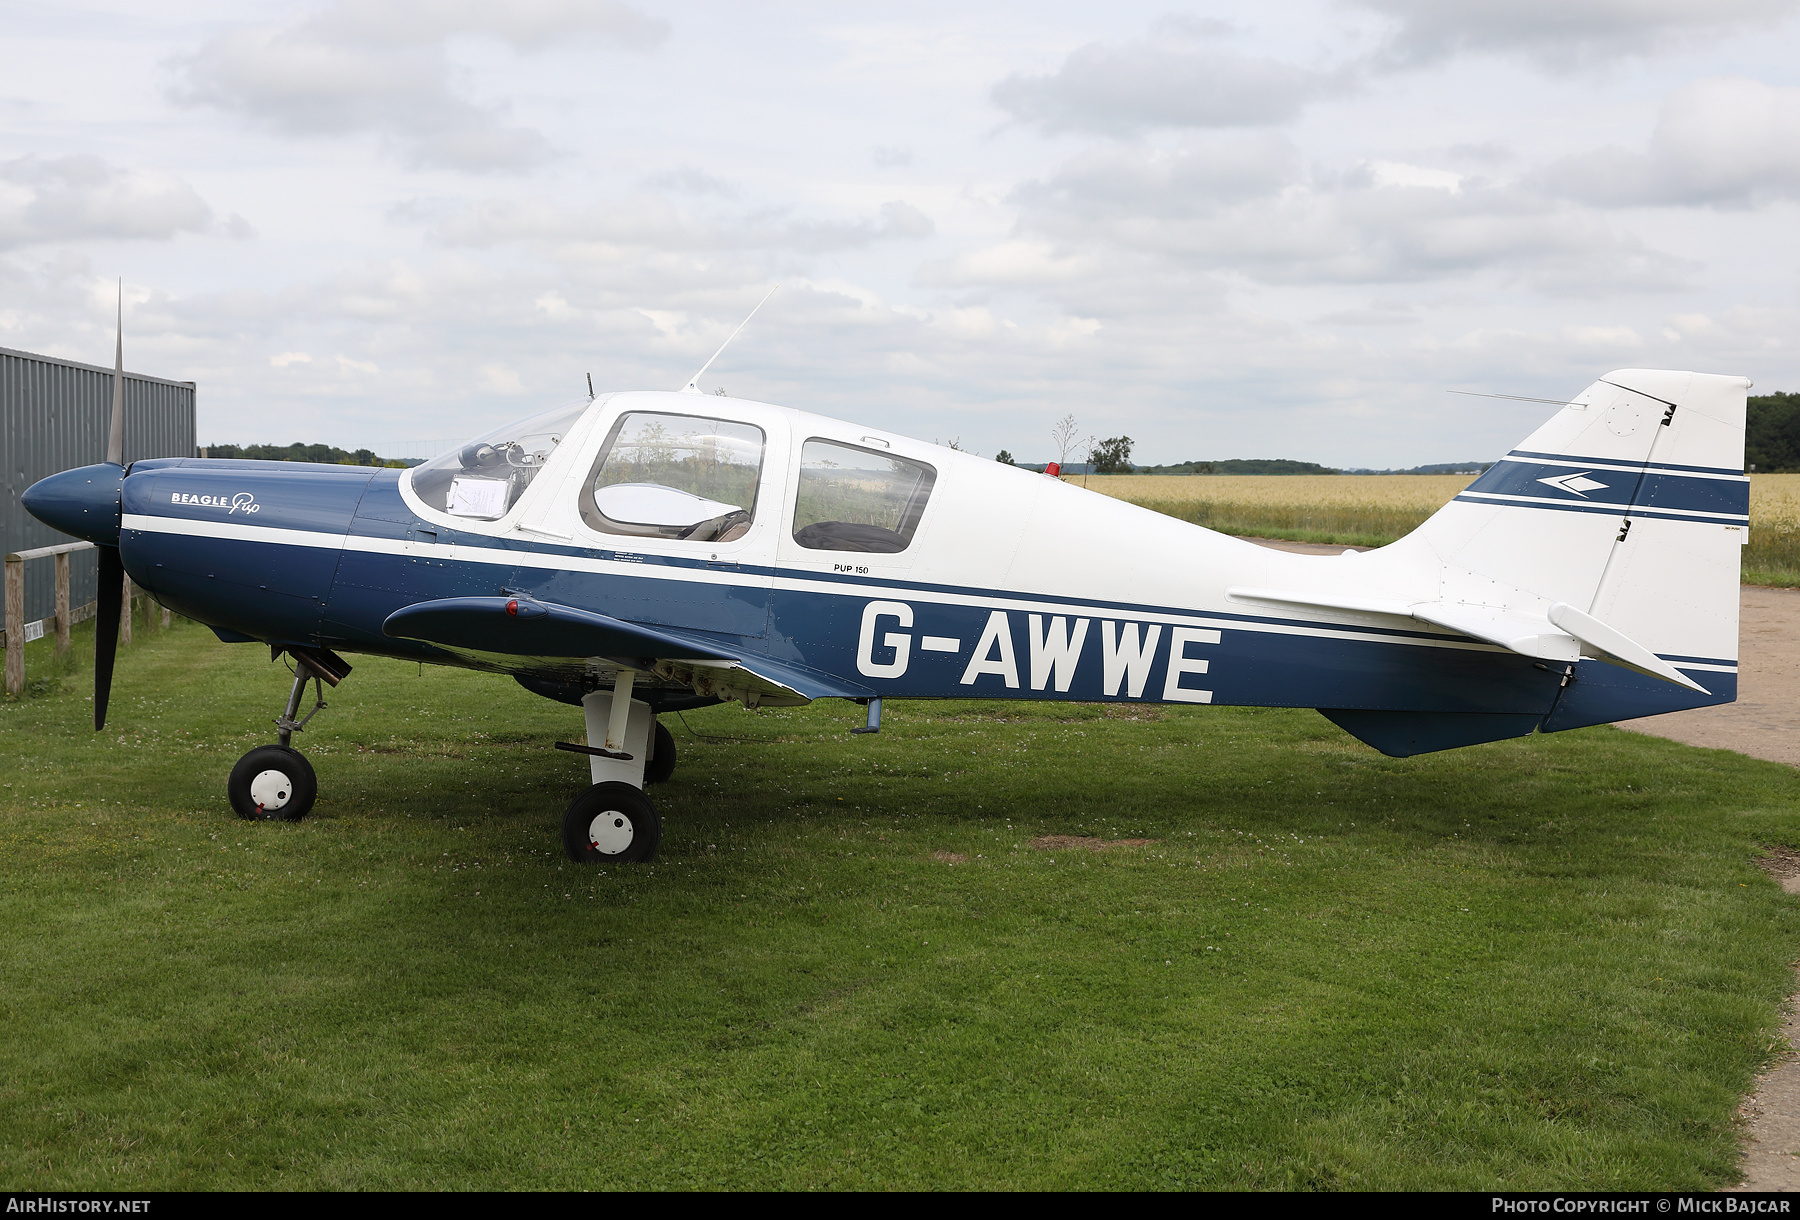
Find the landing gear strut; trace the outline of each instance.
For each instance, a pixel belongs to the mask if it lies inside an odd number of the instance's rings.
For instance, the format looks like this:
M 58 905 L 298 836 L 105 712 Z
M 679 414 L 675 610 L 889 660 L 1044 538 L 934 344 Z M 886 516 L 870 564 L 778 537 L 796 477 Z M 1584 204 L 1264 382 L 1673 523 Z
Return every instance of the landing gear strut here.
M 673 769 L 675 757 L 673 738 L 656 720 L 648 704 L 631 698 L 636 672 L 621 668 L 611 691 L 594 691 L 583 698 L 587 735 L 587 746 L 561 746 L 588 755 L 593 784 L 574 799 L 563 816 L 563 842 L 570 859 L 578 863 L 647 861 L 653 858 L 661 839 L 660 817 L 643 791 L 644 784 L 665 780 Z
M 248 752 L 235 765 L 228 780 L 227 795 L 237 816 L 251 820 L 300 820 L 311 810 L 317 794 L 317 778 L 308 760 L 290 744 L 294 732 L 301 731 L 316 714 L 327 706 L 322 694 L 326 683 L 334 687 L 352 670 L 348 663 L 328 649 L 292 647 L 285 649 L 295 658 L 295 680 L 284 714 L 276 720 L 279 744 L 260 746 Z M 308 682 L 315 684 L 315 706 L 304 716 L 296 720 Z

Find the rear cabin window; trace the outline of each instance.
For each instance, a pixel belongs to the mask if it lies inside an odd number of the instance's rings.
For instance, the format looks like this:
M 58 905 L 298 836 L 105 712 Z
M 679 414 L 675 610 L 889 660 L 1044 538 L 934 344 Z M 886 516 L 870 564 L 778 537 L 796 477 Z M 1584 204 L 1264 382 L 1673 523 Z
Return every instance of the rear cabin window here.
M 753 425 L 711 417 L 637 412 L 624 414 L 611 431 L 581 496 L 580 509 L 585 523 L 603 533 L 727 543 L 743 536 L 753 522 L 764 448 L 764 433 Z
M 937 475 L 931 466 L 892 455 L 820 439 L 810 439 L 802 447 L 793 537 L 799 545 L 811 550 L 898 554 L 911 544 Z

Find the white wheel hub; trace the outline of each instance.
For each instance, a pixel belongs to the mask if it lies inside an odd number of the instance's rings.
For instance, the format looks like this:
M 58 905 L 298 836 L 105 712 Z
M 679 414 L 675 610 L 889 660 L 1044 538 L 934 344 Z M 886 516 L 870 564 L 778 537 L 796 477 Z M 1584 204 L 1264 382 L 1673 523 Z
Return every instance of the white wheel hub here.
M 294 786 L 289 776 L 283 771 L 270 769 L 260 772 L 250 783 L 250 796 L 253 803 L 265 811 L 279 810 L 288 804 L 293 795 Z
M 619 811 L 609 811 L 598 815 L 591 820 L 588 832 L 589 841 L 595 850 L 604 855 L 618 855 L 630 847 L 634 837 L 634 827 L 628 815 Z

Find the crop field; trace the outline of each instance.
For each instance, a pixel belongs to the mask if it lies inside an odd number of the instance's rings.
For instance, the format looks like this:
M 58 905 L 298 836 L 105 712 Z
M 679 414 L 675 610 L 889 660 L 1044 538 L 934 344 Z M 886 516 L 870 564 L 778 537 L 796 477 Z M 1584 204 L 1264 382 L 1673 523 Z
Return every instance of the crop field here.
M 1757 865 L 1769 850 L 1800 847 L 1800 798 L 1792 769 L 1603 727 L 1397 761 L 1371 752 L 1310 711 L 1003 703 L 891 703 L 879 736 L 851 737 L 861 710 L 839 703 L 753 713 L 725 706 L 670 719 L 681 763 L 655 795 L 667 829 L 654 865 L 577 868 L 557 845 L 560 810 L 586 781 L 583 760 L 548 748 L 579 733 L 579 714 L 497 678 L 363 658 L 301 739 L 322 781 L 315 814 L 300 824 L 238 822 L 224 802 L 223 777 L 241 752 L 266 740 L 289 675 L 262 650 L 180 623 L 122 650 L 108 731 L 91 732 L 86 671 L 30 644 L 31 693 L 0 704 L 0 1169 L 11 1189 L 1030 1188 L 1704 1189 L 1736 1180 L 1739 1100 L 1771 1057 L 1800 939 L 1800 908 Z
M 1348 475 L 1242 476 L 1118 475 L 1089 477 L 1085 483 L 1090 489 L 1228 534 L 1347 545 L 1381 546 L 1407 534 L 1474 480 L 1471 476 Z M 1800 474 L 1755 474 L 1751 476 L 1751 531 L 1743 562 L 1744 583 L 1800 587 Z

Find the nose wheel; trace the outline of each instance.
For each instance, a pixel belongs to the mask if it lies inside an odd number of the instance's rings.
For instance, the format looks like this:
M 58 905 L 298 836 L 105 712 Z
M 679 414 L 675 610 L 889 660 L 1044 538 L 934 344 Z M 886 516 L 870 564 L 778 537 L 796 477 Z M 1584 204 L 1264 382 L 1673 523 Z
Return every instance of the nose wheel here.
M 317 778 L 309 761 L 289 744 L 294 732 L 301 731 L 317 712 L 326 708 L 322 690 L 327 683 L 334 687 L 352 670 L 348 663 L 328 649 L 289 645 L 284 648 L 294 659 L 295 678 L 285 713 L 276 720 L 279 744 L 259 746 L 243 756 L 233 768 L 227 784 L 228 799 L 240 819 L 298 821 L 311 811 L 317 795 Z M 315 683 L 316 704 L 304 717 L 297 718 L 308 681 Z M 272 661 L 281 650 L 272 650 Z
M 317 781 L 312 766 L 299 751 L 281 745 L 265 745 L 252 750 L 237 762 L 228 781 L 227 790 L 231 805 L 239 817 L 249 820 L 300 820 L 311 810 L 317 794 Z
M 563 821 L 563 842 L 568 856 L 577 863 L 644 862 L 653 858 L 660 842 L 661 824 L 655 808 L 641 790 L 624 782 L 612 781 L 595 784 L 579 794 L 566 810 Z

